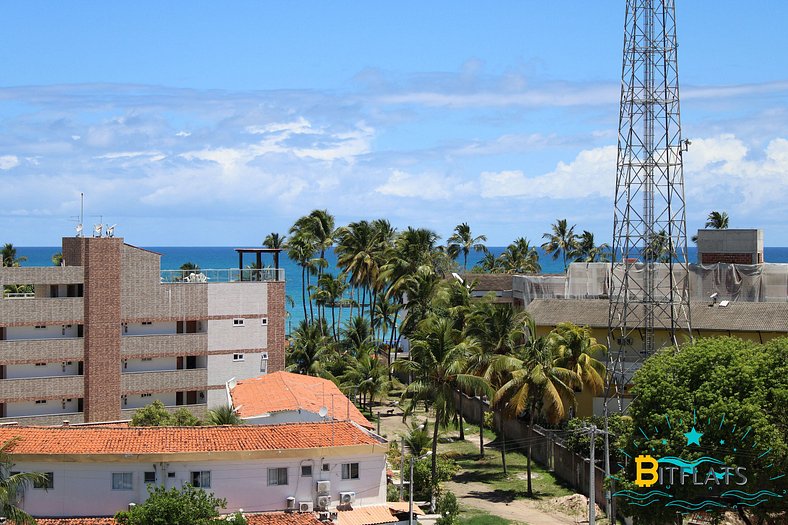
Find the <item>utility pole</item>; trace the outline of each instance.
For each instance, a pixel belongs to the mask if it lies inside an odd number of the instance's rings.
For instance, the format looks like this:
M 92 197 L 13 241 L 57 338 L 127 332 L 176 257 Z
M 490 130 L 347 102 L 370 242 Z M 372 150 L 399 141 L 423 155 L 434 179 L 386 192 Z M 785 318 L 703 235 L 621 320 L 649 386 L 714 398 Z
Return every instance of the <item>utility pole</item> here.
M 589 490 L 589 525 L 595 525 L 595 476 L 596 478 L 595 469 L 595 440 L 597 428 L 592 423 L 590 430 L 590 467 Z
M 400 467 L 400 478 L 399 497 L 400 502 L 403 500 L 404 482 L 404 443 L 405 439 L 404 436 L 401 436 L 400 447 L 401 458 Z
M 409 500 L 408 521 L 409 525 L 413 525 L 413 502 L 414 494 L 413 483 L 414 461 L 414 457 L 411 453 L 410 464 L 409 491 Z

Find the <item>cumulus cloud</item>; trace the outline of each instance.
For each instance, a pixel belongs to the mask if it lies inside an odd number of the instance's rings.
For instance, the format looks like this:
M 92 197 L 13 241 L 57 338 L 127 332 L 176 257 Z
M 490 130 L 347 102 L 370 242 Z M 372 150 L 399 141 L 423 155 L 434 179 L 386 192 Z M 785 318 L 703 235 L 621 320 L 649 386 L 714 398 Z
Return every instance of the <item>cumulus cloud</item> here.
M 19 158 L 14 155 L 4 155 L 0 157 L 0 170 L 9 170 L 19 165 L 20 163 Z
M 426 200 L 441 200 L 448 199 L 456 190 L 456 181 L 442 175 L 433 173 L 424 173 L 416 175 L 399 170 L 393 170 L 384 184 L 375 188 L 376 192 L 389 196 L 409 198 L 418 198 Z
M 559 199 L 580 199 L 588 197 L 608 197 L 613 195 L 616 166 L 616 147 L 611 145 L 582 151 L 570 162 L 559 162 L 555 169 L 548 173 L 528 178 L 521 170 L 493 172 L 484 172 L 480 174 L 481 196 L 485 198 L 512 197 L 546 198 Z

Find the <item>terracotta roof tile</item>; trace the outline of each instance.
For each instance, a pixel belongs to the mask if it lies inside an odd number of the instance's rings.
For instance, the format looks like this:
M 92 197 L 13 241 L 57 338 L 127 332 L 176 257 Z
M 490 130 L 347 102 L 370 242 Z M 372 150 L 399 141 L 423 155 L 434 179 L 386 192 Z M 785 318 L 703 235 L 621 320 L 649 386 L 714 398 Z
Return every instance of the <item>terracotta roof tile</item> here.
M 379 525 L 391 523 L 398 523 L 399 521 L 394 514 L 408 513 L 408 502 L 391 502 L 384 505 L 379 505 L 360 507 L 346 510 L 338 509 L 338 525 Z M 420 515 L 424 514 L 418 506 L 414 505 L 413 510 L 414 514 Z
M 323 447 L 377 444 L 381 442 L 351 422 L 321 422 L 317 423 L 295 423 L 275 425 L 257 425 L 202 427 L 30 427 L 17 426 L 0 427 L 0 443 L 18 437 L 19 441 L 9 450 L 13 454 L 47 454 L 90 455 L 115 454 L 145 454 L 254 451 L 319 448 Z
M 364 427 L 371 429 L 375 428 L 347 398 L 334 383 L 328 380 L 311 376 L 280 371 L 251 379 L 239 381 L 231 392 L 232 401 L 242 418 L 257 416 L 262 414 L 288 411 L 305 410 L 316 413 L 323 407 L 328 408 L 328 416 L 340 421 L 349 419 Z

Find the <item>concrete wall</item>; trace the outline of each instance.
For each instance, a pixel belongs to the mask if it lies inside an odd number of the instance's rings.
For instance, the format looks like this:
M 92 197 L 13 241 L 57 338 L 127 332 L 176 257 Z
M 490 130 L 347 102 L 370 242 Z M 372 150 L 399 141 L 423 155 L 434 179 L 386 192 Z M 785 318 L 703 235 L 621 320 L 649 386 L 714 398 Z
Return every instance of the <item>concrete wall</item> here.
M 151 321 L 151 324 L 144 324 L 141 322 L 128 322 L 123 324 L 123 336 L 149 335 L 157 335 L 176 334 L 176 321 Z
M 78 398 L 63 398 L 59 399 L 54 399 L 40 400 L 47 403 L 38 403 L 34 401 L 9 403 L 6 406 L 6 418 L 13 418 L 18 416 L 68 414 L 77 412 L 78 408 Z M 61 423 L 63 417 L 57 419 L 56 423 Z
M 34 516 L 110 516 L 127 508 L 129 503 L 142 503 L 147 495 L 144 480 L 144 471 L 155 471 L 157 483 L 170 487 L 179 487 L 191 481 L 191 471 L 210 471 L 211 483 L 210 491 L 218 497 L 227 498 L 227 513 L 242 508 L 246 511 L 268 511 L 285 510 L 287 497 L 295 497 L 297 502 L 304 501 L 316 502 L 316 480 L 330 480 L 332 505 L 336 506 L 339 501 L 339 491 L 356 491 L 355 505 L 359 506 L 385 503 L 385 458 L 383 454 L 371 455 L 341 453 L 331 449 L 309 451 L 305 458 L 260 459 L 228 461 L 214 460 L 210 461 L 153 463 L 140 461 L 91 463 L 79 462 L 16 462 L 15 469 L 22 471 L 53 472 L 54 486 L 47 491 L 29 488 L 25 493 L 20 507 Z M 288 468 L 288 482 L 287 486 L 268 486 L 267 468 Z M 132 472 L 132 490 L 112 490 L 112 472 Z M 341 464 L 352 462 L 359 463 L 359 480 L 341 480 Z M 301 465 L 312 465 L 313 477 L 301 477 Z M 331 466 L 329 472 L 322 472 L 321 467 L 323 460 Z
M 6 366 L 6 379 L 55 377 L 62 376 L 73 376 L 78 374 L 78 362 L 74 361 L 66 362 L 48 362 L 42 365 L 31 364 L 13 365 Z

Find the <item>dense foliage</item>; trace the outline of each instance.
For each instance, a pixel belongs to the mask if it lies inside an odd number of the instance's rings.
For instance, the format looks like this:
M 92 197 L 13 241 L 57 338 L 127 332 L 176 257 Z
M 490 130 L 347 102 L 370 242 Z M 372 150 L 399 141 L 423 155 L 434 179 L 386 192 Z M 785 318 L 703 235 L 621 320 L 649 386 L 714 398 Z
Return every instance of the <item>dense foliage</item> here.
M 238 425 L 244 423 L 233 409 L 225 406 L 209 410 L 204 420 L 200 420 L 187 409 L 182 407 L 171 413 L 159 399 L 136 410 L 130 422 L 130 426 L 190 426 L 213 425 Z
M 727 464 L 747 469 L 747 489 L 771 490 L 779 494 L 788 489 L 788 478 L 778 476 L 788 472 L 788 426 L 784 414 L 788 396 L 788 337 L 762 344 L 726 337 L 700 340 L 677 351 L 666 350 L 649 359 L 635 377 L 632 393 L 635 397 L 630 409 L 634 429 L 629 440 L 629 449 L 648 449 L 656 457 L 679 456 L 685 459 L 696 459 L 702 456 L 724 459 Z M 641 523 L 664 523 L 674 515 L 674 510 L 656 506 L 643 507 L 631 506 L 628 511 L 637 517 Z M 743 518 L 761 523 L 772 512 L 785 511 L 784 499 L 771 499 L 772 503 L 765 503 L 739 513 Z M 674 488 L 678 496 L 691 500 L 702 496 L 691 485 Z M 684 434 L 695 427 L 703 434 L 698 445 L 690 445 Z M 648 437 L 645 441 L 640 429 L 648 429 Z M 631 464 L 628 479 L 634 479 Z
M 116 514 L 115 519 L 119 525 L 216 525 L 230 523 L 220 518 L 219 509 L 226 508 L 226 500 L 218 498 L 203 490 L 187 484 L 182 489 L 172 488 L 168 490 L 161 486 L 148 485 L 149 494 L 147 500 L 127 511 L 123 511 Z M 233 520 L 238 525 L 243 525 L 244 521 L 242 517 L 240 522 Z

